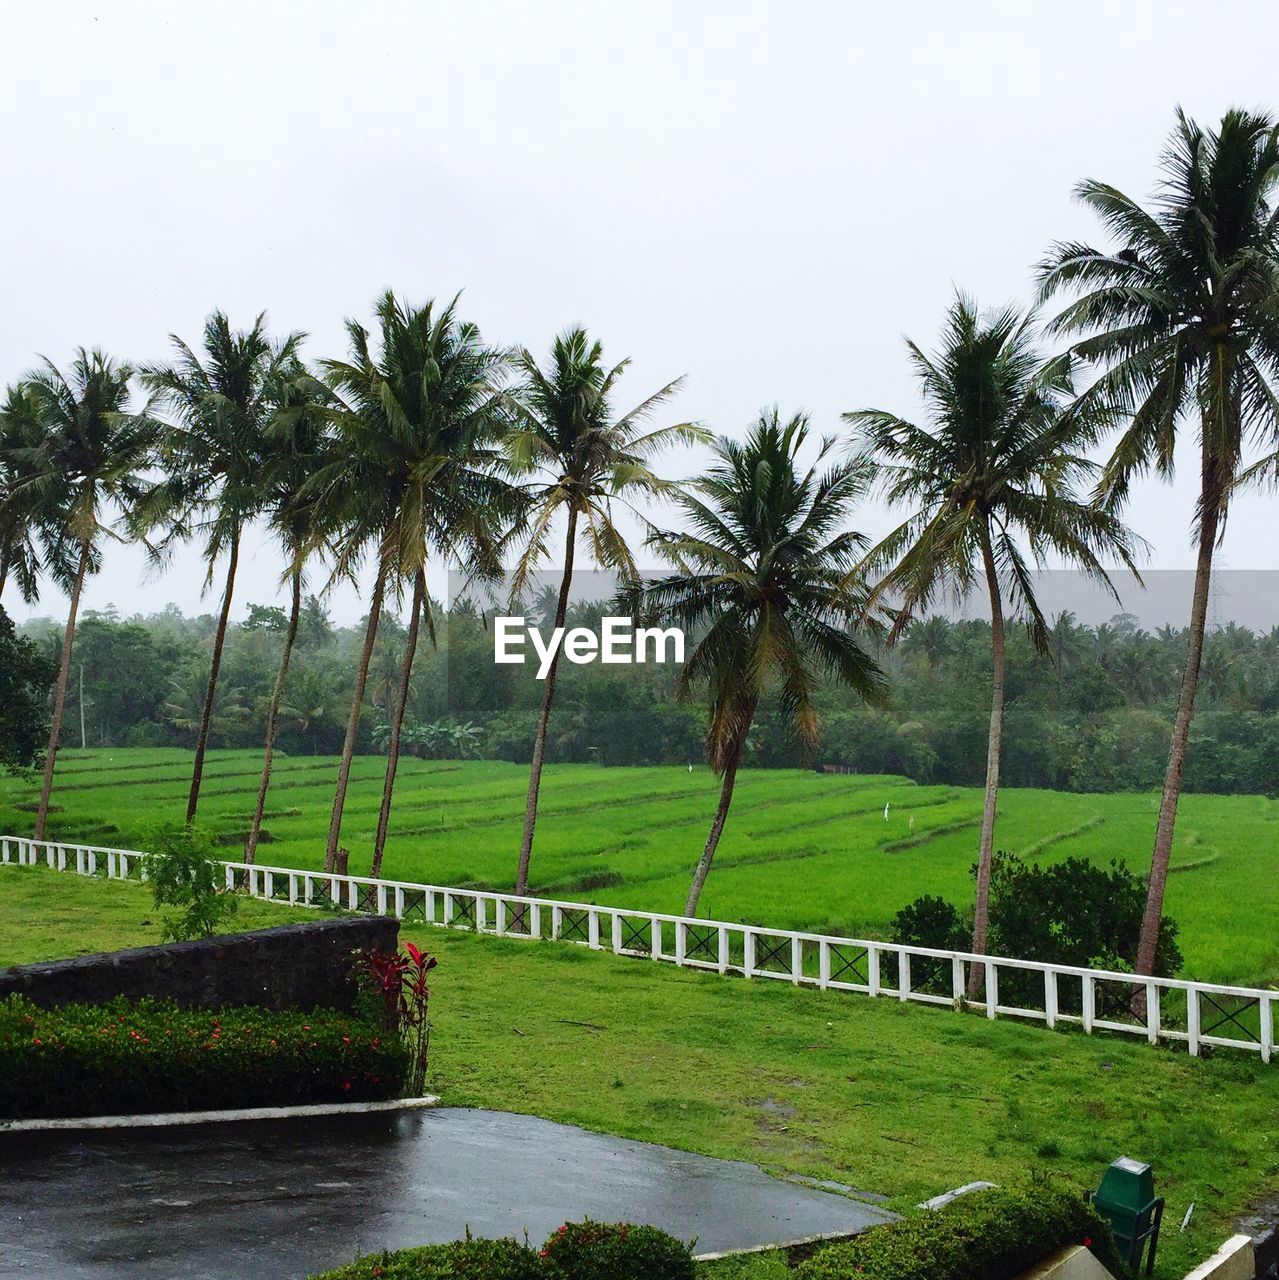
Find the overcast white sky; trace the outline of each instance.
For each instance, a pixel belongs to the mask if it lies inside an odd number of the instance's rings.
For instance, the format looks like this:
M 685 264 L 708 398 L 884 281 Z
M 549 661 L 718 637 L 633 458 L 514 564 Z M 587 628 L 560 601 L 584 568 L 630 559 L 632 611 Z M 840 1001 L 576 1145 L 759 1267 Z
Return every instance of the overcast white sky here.
M 671 415 L 739 433 L 763 404 L 809 410 L 820 429 L 836 430 L 840 411 L 870 405 L 915 410 L 901 335 L 931 346 L 955 284 L 989 305 L 1030 296 L 1031 267 L 1052 239 L 1099 234 L 1070 193 L 1088 175 L 1145 196 L 1177 104 L 1210 123 L 1230 104 L 1279 108 L 1279 4 L 1237 0 L 1218 11 L 1207 39 L 1203 3 L 799 3 L 333 3 L 57 3 L 4 7 L 0 164 L 9 186 L 0 214 L 6 305 L 0 315 L 0 379 L 16 379 L 40 352 L 61 363 L 79 343 L 137 361 L 163 357 L 170 330 L 196 340 L 204 314 L 217 305 L 242 325 L 266 308 L 276 331 L 307 329 L 311 356 L 343 353 L 342 317 L 367 317 L 375 295 L 388 285 L 415 302 L 465 289 L 463 308 L 492 340 L 543 349 L 566 324 L 586 323 L 614 358 L 634 358 L 626 381 L 635 400 L 680 373 L 688 382 Z M 150 611 L 172 600 L 187 612 L 213 608 L 195 552 L 180 553 L 163 577 L 149 577 L 135 549 L 111 548 L 85 606 Z M 1176 486 L 1143 485 L 1129 512 L 1162 568 L 1187 567 L 1194 476 L 1189 466 Z M 1274 497 L 1238 501 L 1223 558 L 1231 569 L 1276 568 Z M 276 556 L 257 541 L 243 566 L 236 610 L 278 596 Z M 337 619 L 351 622 L 361 607 L 350 591 L 332 600 Z M 50 588 L 35 612 L 61 614 L 64 601 Z M 884 513 L 868 509 L 860 523 L 871 533 L 888 527 Z M 667 473 L 685 473 L 693 460 L 671 457 Z

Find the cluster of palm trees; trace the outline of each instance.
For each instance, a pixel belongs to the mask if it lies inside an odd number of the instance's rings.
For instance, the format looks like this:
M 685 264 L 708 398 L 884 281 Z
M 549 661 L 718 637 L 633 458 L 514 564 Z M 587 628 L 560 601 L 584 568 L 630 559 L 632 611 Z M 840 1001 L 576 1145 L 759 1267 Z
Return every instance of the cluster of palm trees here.
M 697 423 L 647 424 L 678 387 L 674 382 L 621 414 L 613 406 L 625 362 L 609 368 L 599 345 L 577 328 L 558 338 L 545 365 L 527 351 L 494 348 L 451 305 L 410 307 L 388 292 L 377 304 L 375 332 L 350 321 L 348 358 L 304 363 L 299 333 L 272 341 L 261 317 L 245 332 L 212 315 L 198 353 L 175 338 L 173 361 L 136 371 L 146 403 L 130 408 L 134 369 L 82 350 L 65 376 L 49 363 L 9 390 L 0 418 L 0 582 L 33 599 L 42 573 L 71 597 L 35 835 L 45 827 L 80 592 L 110 537 L 142 538 L 158 560 L 179 542 L 198 538 L 208 569 L 226 568 L 187 809 L 194 820 L 242 534 L 262 520 L 279 540 L 292 603 L 265 729 L 265 760 L 245 858 L 254 857 L 269 781 L 276 724 L 308 573 L 369 584 L 368 617 L 326 843 L 326 870 L 339 860 L 343 810 L 371 655 L 386 602 L 410 602 L 398 693 L 385 731 L 386 773 L 371 867 L 376 876 L 383 860 L 411 668 L 422 625 L 434 636 L 425 572 L 432 560 L 493 581 L 512 563 L 513 594 L 524 592 L 564 525 L 555 625 L 563 624 L 578 555 L 615 574 L 633 612 L 691 628 L 695 641 L 680 686 L 707 691 L 707 758 L 722 780 L 721 798 L 685 904 L 694 915 L 729 811 L 738 769 L 759 700 L 774 694 L 799 740 L 814 743 L 820 730 L 814 692 L 829 677 L 875 700 L 885 687 L 871 641 L 893 642 L 944 594 L 984 590 L 991 610 L 993 683 L 973 950 L 984 951 L 1002 743 L 1006 625 L 1020 619 L 1046 655 L 1051 638 L 1035 596 L 1034 569 L 1053 559 L 1109 584 L 1108 567 L 1136 568 L 1144 546 L 1120 519 L 1132 482 L 1147 471 L 1170 475 L 1178 442 L 1192 434 L 1199 454 L 1198 560 L 1186 658 L 1155 842 L 1138 971 L 1151 972 L 1203 644 L 1212 562 L 1235 491 L 1279 476 L 1279 129 L 1267 116 L 1234 110 L 1208 131 L 1179 113 L 1164 159 L 1164 180 L 1149 209 L 1102 182 L 1083 182 L 1077 194 L 1101 219 L 1112 245 L 1056 244 L 1039 267 L 1040 305 L 1065 291 L 1065 307 L 1044 322 L 1036 308 L 983 313 L 962 294 L 953 302 L 935 355 L 908 344 L 927 412 L 918 424 L 878 408 L 845 414 L 849 438 L 814 440 L 805 417 L 765 413 L 740 442 L 715 438 Z M 647 543 L 671 572 L 645 580 L 614 516 L 619 506 L 670 498 L 685 517 L 679 532 L 648 526 Z M 555 673 L 549 671 L 536 730 L 515 889 L 527 893 Z M 653 459 L 677 441 L 710 445 L 710 470 L 684 485 L 659 478 Z M 847 529 L 850 512 L 875 487 L 903 517 L 877 544 Z M 1118 436 L 1106 462 L 1093 461 L 1106 437 Z M 1041 340 L 1068 349 L 1044 355 Z

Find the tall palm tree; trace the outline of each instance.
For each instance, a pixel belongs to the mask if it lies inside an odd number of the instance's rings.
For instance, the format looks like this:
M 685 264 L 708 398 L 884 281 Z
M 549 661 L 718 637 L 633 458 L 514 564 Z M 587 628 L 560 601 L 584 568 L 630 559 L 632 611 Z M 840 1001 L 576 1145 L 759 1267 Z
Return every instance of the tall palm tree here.
M 277 672 L 267 708 L 263 764 L 256 803 L 245 846 L 244 860 L 251 864 L 255 859 L 270 781 L 280 711 L 302 611 L 306 564 L 326 537 L 326 511 L 316 503 L 309 485 L 312 476 L 323 463 L 327 446 L 325 409 L 329 399 L 326 389 L 308 375 L 300 362 L 280 369 L 282 383 L 274 398 L 279 407 L 268 440 L 263 483 L 269 495 L 266 506 L 269 524 L 286 555 L 291 604 Z
M 496 473 L 498 440 L 509 415 L 501 385 L 508 363 L 508 353 L 484 344 L 477 326 L 456 317 L 457 297 L 444 308 L 404 306 L 389 290 L 377 303 L 378 349 L 374 351 L 368 330 L 349 320 L 350 359 L 321 362 L 328 382 L 340 402 L 333 416 L 339 438 L 335 460 L 316 474 L 313 487 L 327 498 L 339 531 L 334 575 L 351 575 L 370 552 L 376 568 L 366 632 L 355 683 L 326 847 L 326 869 L 331 869 L 339 844 L 343 810 L 369 669 L 386 591 L 412 593 L 396 703 L 391 718 L 386 772 L 372 861 L 372 875 L 381 872 L 411 669 L 423 615 L 431 629 L 425 578 L 427 560 L 432 553 L 491 577 L 499 571 L 499 527 L 517 514 L 518 493 Z
M 634 586 L 624 595 L 633 610 L 700 635 L 678 679 L 683 694 L 704 683 L 709 688 L 710 714 L 706 745 L 710 765 L 722 779 L 720 800 L 688 893 L 684 914 L 694 916 L 728 815 L 739 767 L 758 704 L 769 691 L 776 690 L 784 720 L 807 749 L 815 745 L 821 728 L 814 698 L 820 673 L 827 673 L 869 699 L 882 697 L 885 679 L 874 660 L 857 640 L 852 626 L 865 604 L 847 577 L 867 545 L 861 534 L 841 529 L 851 508 L 866 492 L 869 470 L 863 460 L 830 461 L 834 442 L 823 439 L 811 467 L 801 471 L 798 457 L 808 438 L 808 420 L 800 414 L 783 424 L 776 410 L 761 416 L 744 441 L 717 440 L 714 466 L 677 500 L 686 515 L 687 532 L 654 534 L 650 544 L 677 568 L 677 573 Z
M 0 410 L 0 598 L 12 577 L 24 602 L 32 603 L 38 599 L 41 562 L 39 544 L 46 530 L 42 528 L 41 513 L 35 506 L 33 488 L 22 483 L 38 475 L 47 466 L 50 441 L 44 439 L 38 425 L 38 410 L 31 385 L 21 382 L 7 388 L 4 403 Z
M 1101 557 L 1113 557 L 1132 568 L 1136 541 L 1111 510 L 1095 508 L 1080 496 L 1076 486 L 1093 472 L 1082 452 L 1099 427 L 1088 413 L 1068 411 L 1072 389 L 1072 362 L 1067 356 L 1044 361 L 1033 347 L 1032 318 L 1008 307 L 983 318 L 962 294 L 950 306 L 939 352 L 931 358 L 912 342 L 907 344 L 928 413 L 926 425 L 917 425 L 882 409 L 863 410 L 843 415 L 860 433 L 854 447 L 875 458 L 890 506 L 908 506 L 909 515 L 870 552 L 866 566 L 884 565 L 887 571 L 867 599 L 871 607 L 888 607 L 895 615 L 889 643 L 900 637 L 910 619 L 949 590 L 962 598 L 983 582 L 991 610 L 992 692 L 972 950 L 987 951 L 989 889 L 998 793 L 1004 707 L 1006 611 L 1023 613 L 1038 651 L 1048 654 L 1052 635 L 1037 602 L 1031 568 L 1021 542 L 1028 544 L 1032 560 L 1041 566 L 1051 554 L 1113 589 Z M 973 964 L 969 981 L 972 995 L 981 987 L 981 967 Z
M 1097 214 L 1116 243 L 1108 250 L 1077 243 L 1056 244 L 1039 272 L 1044 297 L 1066 289 L 1077 295 L 1052 323 L 1054 333 L 1087 334 L 1073 350 L 1103 367 L 1087 398 L 1117 404 L 1129 418 L 1098 483 L 1103 505 L 1122 501 L 1134 479 L 1151 470 L 1170 479 L 1178 440 L 1194 422 L 1199 466 L 1199 494 L 1195 515 L 1197 557 L 1186 655 L 1154 843 L 1147 900 L 1136 964 L 1138 974 L 1152 973 L 1204 640 L 1214 550 L 1223 537 L 1231 496 L 1247 485 L 1279 476 L 1279 211 L 1273 198 L 1279 179 L 1279 126 L 1272 117 L 1231 109 L 1216 131 L 1206 131 L 1180 112 L 1163 156 L 1164 180 L 1149 209 L 1107 184 L 1090 180 L 1079 185 L 1076 196 Z
M 164 436 L 164 460 L 170 474 L 152 493 L 145 518 L 152 524 L 167 523 L 170 528 L 161 545 L 198 535 L 207 569 L 205 589 L 212 585 L 217 561 L 226 554 L 227 566 L 202 713 L 199 720 L 186 815 L 189 824 L 196 818 L 213 708 L 244 529 L 267 501 L 263 478 L 267 455 L 265 443 L 277 404 L 277 396 L 304 336 L 296 332 L 275 343 L 267 335 L 265 313 L 258 314 L 250 330 L 235 331 L 221 310 L 209 315 L 203 331 L 203 359 L 176 335 L 169 335 L 177 356 L 172 364 L 147 366 L 142 381 L 175 418 Z
M 145 491 L 144 473 L 154 459 L 155 434 L 148 416 L 127 413 L 133 368 L 115 362 L 99 351 L 80 348 L 66 376 L 49 361 L 27 377 L 22 434 L 29 443 L 13 452 L 18 476 L 12 495 L 19 507 L 38 514 L 42 535 L 49 544 L 43 563 L 66 588 L 69 596 L 41 793 L 34 829 L 35 839 L 44 839 L 63 717 L 80 598 L 86 578 L 100 568 L 102 539 L 117 537 L 116 522 L 129 523 Z
M 508 452 L 516 471 L 535 476 L 529 487 L 532 505 L 528 541 L 512 576 L 512 596 L 521 596 L 538 564 L 547 558 L 553 521 L 562 513 L 566 524 L 562 570 L 551 627 L 564 626 L 579 540 L 599 567 L 613 571 L 626 586 L 638 579 L 634 557 L 614 519 L 614 502 L 628 505 L 631 496 L 673 493 L 673 486 L 655 475 L 648 465 L 657 454 L 674 442 L 706 440 L 705 431 L 687 423 L 646 431 L 646 419 L 679 389 L 680 379 L 667 384 L 629 412 L 615 417 L 612 400 L 617 381 L 630 363 L 627 359 L 606 368 L 600 342 L 592 342 L 582 328 L 574 328 L 555 339 L 549 363 L 544 370 L 527 349 L 518 352 L 515 361 L 523 382 L 517 394 L 518 418 L 508 437 Z M 555 691 L 559 654 L 556 648 L 547 671 L 535 736 L 515 889 L 516 895 L 526 895 L 550 713 Z

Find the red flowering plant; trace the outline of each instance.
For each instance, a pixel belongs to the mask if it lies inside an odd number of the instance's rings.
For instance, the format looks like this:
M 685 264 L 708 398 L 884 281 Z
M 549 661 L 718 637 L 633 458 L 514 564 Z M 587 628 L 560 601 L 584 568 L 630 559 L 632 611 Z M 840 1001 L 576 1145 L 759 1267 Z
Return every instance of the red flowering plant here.
M 438 959 L 407 941 L 404 951 L 387 953 L 372 947 L 359 953 L 360 969 L 366 987 L 381 1002 L 387 1027 L 398 1027 L 410 1056 L 408 1084 L 411 1097 L 424 1093 L 428 1061 L 431 1024 L 429 1017 L 430 988 L 426 976 L 438 965 Z

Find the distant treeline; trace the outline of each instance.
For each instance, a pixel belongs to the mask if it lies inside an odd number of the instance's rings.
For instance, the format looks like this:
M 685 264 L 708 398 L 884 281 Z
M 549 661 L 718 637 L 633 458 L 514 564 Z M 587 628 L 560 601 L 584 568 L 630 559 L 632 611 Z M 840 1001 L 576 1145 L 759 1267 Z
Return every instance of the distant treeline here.
M 1054 621 L 1051 657 L 1038 657 L 1023 630 L 1011 632 L 1003 774 L 1006 785 L 1081 791 L 1145 790 L 1162 783 L 1187 634 L 1171 627 L 1148 633 L 1125 614 L 1093 629 L 1065 614 Z M 879 711 L 839 685 L 821 691 L 822 737 L 816 754 L 805 760 L 772 706 L 762 704 L 748 744 L 748 762 L 759 767 L 837 767 L 905 775 L 922 783 L 983 784 L 989 715 L 991 648 L 989 624 L 932 617 L 914 625 L 898 647 L 879 656 L 891 678 L 891 702 Z M 188 618 L 173 608 L 144 618 L 89 612 L 75 635 L 64 743 L 90 746 L 191 746 L 197 730 L 215 624 L 213 616 Z M 490 623 L 466 604 L 451 612 L 435 607 L 436 646 L 420 652 L 413 673 L 405 735 L 406 751 L 426 757 L 483 757 L 528 763 L 542 690 L 529 667 L 495 666 Z M 673 666 L 578 666 L 563 662 L 547 750 L 549 760 L 620 765 L 700 763 L 704 755 L 705 707 L 675 698 Z M 1279 628 L 1263 635 L 1232 624 L 1209 634 L 1186 773 L 1186 788 L 1199 792 L 1275 794 L 1279 789 Z M 362 627 L 334 628 L 319 600 L 304 605 L 284 699 L 279 741 L 286 753 L 334 754 L 341 750 Z M 212 745 L 258 749 L 286 618 L 277 607 L 251 606 L 248 618 L 230 631 L 212 724 Z M 385 750 L 387 711 L 398 685 L 405 630 L 389 617 L 378 635 L 357 749 L 366 754 Z M 57 659 L 63 628 L 53 620 L 34 620 L 20 629 Z M 569 613 L 575 624 L 593 624 L 604 609 L 580 606 Z

